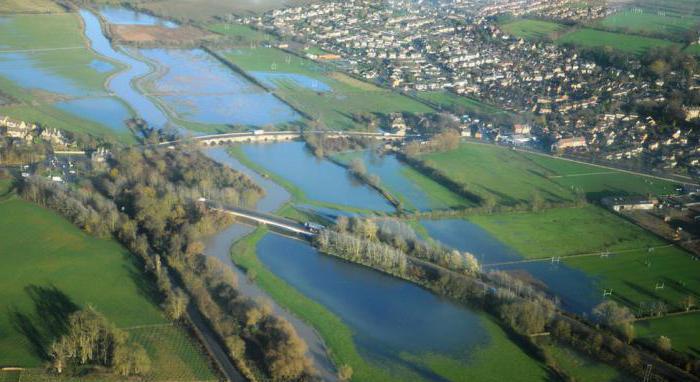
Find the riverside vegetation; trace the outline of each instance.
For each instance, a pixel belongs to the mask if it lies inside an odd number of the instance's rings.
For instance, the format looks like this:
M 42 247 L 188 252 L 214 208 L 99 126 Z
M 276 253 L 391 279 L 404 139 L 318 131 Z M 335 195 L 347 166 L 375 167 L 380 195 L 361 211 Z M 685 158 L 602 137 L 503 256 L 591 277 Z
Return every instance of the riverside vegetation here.
M 308 380 L 314 378 L 314 371 L 306 354 L 306 345 L 287 321 L 274 315 L 266 305 L 240 296 L 236 290 L 236 276 L 216 260 L 204 256 L 202 239 L 231 222 L 229 217 L 211 211 L 196 200 L 203 194 L 230 205 L 251 205 L 264 192 L 243 175 L 216 164 L 194 149 L 132 149 L 118 151 L 105 166 L 94 170 L 80 182 L 78 187 L 58 186 L 42 178 L 30 178 L 22 185 L 22 194 L 25 198 L 58 211 L 88 232 L 102 236 L 114 235 L 137 256 L 145 271 L 144 277 L 155 284 L 165 312 L 174 320 L 186 319 L 190 300 L 207 319 L 241 372 L 251 380 Z

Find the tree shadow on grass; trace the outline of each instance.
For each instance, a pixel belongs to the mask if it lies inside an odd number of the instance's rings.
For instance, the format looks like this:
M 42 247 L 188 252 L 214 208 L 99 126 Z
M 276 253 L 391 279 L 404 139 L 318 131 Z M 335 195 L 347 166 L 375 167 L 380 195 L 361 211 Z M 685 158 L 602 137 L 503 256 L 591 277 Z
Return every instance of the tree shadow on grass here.
M 139 294 L 147 299 L 152 304 L 157 305 L 163 302 L 163 297 L 157 287 L 155 279 L 144 272 L 138 271 L 143 268 L 143 264 L 139 264 L 138 260 L 134 258 L 136 256 L 127 255 L 128 259 L 126 260 L 131 264 L 124 264 L 123 266 L 129 277 L 136 286 Z
M 81 308 L 72 301 L 70 297 L 53 285 L 44 286 L 30 285 L 25 287 L 25 291 L 31 299 L 34 305 L 34 316 L 19 311 L 15 308 L 11 308 L 8 313 L 14 328 L 26 338 L 30 345 L 33 353 L 41 359 L 48 359 L 48 347 L 54 340 L 65 334 L 68 330 L 70 315 Z

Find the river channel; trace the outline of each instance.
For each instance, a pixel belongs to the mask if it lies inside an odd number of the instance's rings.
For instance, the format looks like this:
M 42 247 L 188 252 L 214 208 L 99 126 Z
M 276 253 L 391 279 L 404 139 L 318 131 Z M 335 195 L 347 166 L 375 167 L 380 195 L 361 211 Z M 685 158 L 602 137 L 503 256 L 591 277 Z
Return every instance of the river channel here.
M 319 303 L 338 317 L 353 332 L 353 341 L 361 356 L 371 365 L 390 373 L 396 380 L 421 380 L 444 381 L 444 377 L 418 360 L 429 355 L 457 361 L 463 364 L 474 357 L 476 349 L 488 348 L 493 341 L 492 332 L 486 329 L 483 315 L 439 297 L 413 284 L 318 252 L 307 243 L 273 234 L 267 234 L 256 244 L 258 258 L 270 271 L 306 296 Z M 241 149 L 248 159 L 298 186 L 305 180 L 308 184 L 303 190 L 316 190 L 307 195 L 312 201 L 316 198 L 345 205 L 373 206 L 380 211 L 389 209 L 376 191 L 352 182 L 343 168 L 325 160 L 319 160 L 309 154 L 301 142 L 268 144 L 244 144 Z M 290 195 L 269 179 L 261 177 L 230 156 L 223 147 L 203 151 L 211 158 L 234 169 L 248 174 L 269 192 L 257 205 L 261 211 L 272 212 L 291 199 Z M 235 240 L 252 231 L 249 227 L 235 225 L 213 239 L 208 246 L 207 253 L 231 264 L 229 249 Z M 304 325 L 294 321 L 298 331 L 303 332 Z M 242 280 L 246 278 L 238 271 Z

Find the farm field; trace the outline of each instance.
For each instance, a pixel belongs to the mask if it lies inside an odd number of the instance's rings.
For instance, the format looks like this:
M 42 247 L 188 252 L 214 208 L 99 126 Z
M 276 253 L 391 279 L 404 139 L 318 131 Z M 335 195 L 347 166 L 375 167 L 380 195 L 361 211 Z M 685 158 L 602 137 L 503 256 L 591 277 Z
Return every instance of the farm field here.
M 352 78 L 322 66 L 310 60 L 292 55 L 275 48 L 259 48 L 255 49 L 235 49 L 224 53 L 226 58 L 273 89 L 281 98 L 331 129 L 341 130 L 367 127 L 359 125 L 350 118 L 353 113 L 362 113 L 385 114 L 395 112 L 429 112 L 433 109 L 423 104 L 388 90 Z
M 585 193 L 589 200 L 598 200 L 603 197 L 613 195 L 663 195 L 674 194 L 677 183 L 628 173 L 560 159 L 542 155 L 526 154 L 528 159 L 545 170 L 549 179 L 569 189 L 578 189 Z
M 692 15 L 670 14 L 641 10 L 624 10 L 608 16 L 599 22 L 600 26 L 607 28 L 627 30 L 631 32 L 648 32 L 663 33 L 672 37 L 682 33 L 700 22 L 700 18 Z
M 419 92 L 415 95 L 420 99 L 424 100 L 432 104 L 447 108 L 454 108 L 456 109 L 463 108 L 467 114 L 472 113 L 479 115 L 489 114 L 487 115 L 509 114 L 509 112 L 492 105 L 480 101 L 470 97 L 460 96 L 450 92 L 444 91 L 427 91 L 425 92 Z
M 543 199 L 553 202 L 572 200 L 576 191 L 584 192 L 589 200 L 598 200 L 603 196 L 624 195 L 669 194 L 674 193 L 675 183 L 564 160 L 552 157 L 517 151 L 498 146 L 470 143 L 463 143 L 458 149 L 447 152 L 426 154 L 420 157 L 430 166 L 441 170 L 457 182 L 468 185 L 472 191 L 483 196 L 491 193 L 500 203 L 510 205 L 520 202 L 529 202 L 535 192 L 539 192 Z
M 238 42 L 244 45 L 252 43 L 258 44 L 267 41 L 276 41 L 277 37 L 272 35 L 252 28 L 246 25 L 234 23 L 215 23 L 206 25 L 206 28 L 213 32 L 229 37 L 233 37 Z
M 308 0 L 293 0 L 289 1 L 279 0 L 242 0 L 238 1 L 222 0 L 158 0 L 146 2 L 147 3 L 133 0 L 128 0 L 129 3 L 135 3 L 148 10 L 158 15 L 178 20 L 190 20 L 198 22 L 203 22 L 211 20 L 218 16 L 230 14 L 246 15 L 253 14 L 259 14 L 283 6 L 298 6 L 311 2 Z M 108 2 L 112 0 L 105 0 Z
M 689 45 L 684 51 L 689 54 L 695 55 L 696 56 L 700 56 L 700 44 L 696 44 L 698 43 L 690 45 Z
M 538 166 L 527 160 L 525 154 L 501 147 L 479 144 L 463 144 L 457 149 L 451 151 L 427 154 L 420 157 L 431 167 L 438 169 L 457 182 L 467 185 L 471 191 L 483 196 L 490 194 L 494 196 L 499 203 L 509 205 L 530 201 L 535 192 L 539 192 L 543 199 L 553 202 L 558 202 L 571 200 L 573 196 L 569 190 L 545 177 L 545 171 Z
M 660 246 L 666 243 L 631 223 L 599 207 L 587 206 L 580 208 L 557 208 L 534 212 L 485 215 L 469 217 L 470 221 L 479 225 L 499 240 L 518 251 L 524 258 L 546 258 L 610 250 L 613 254 L 617 250 L 646 249 L 651 246 Z
M 626 53 L 641 55 L 649 49 L 655 47 L 666 47 L 680 44 L 665 40 L 654 38 L 625 34 L 602 31 L 586 28 L 582 28 L 565 34 L 555 41 L 560 44 L 571 44 L 582 47 L 587 48 L 603 47 L 608 46 Z
M 646 12 L 662 12 L 673 15 L 689 15 L 700 16 L 700 4 L 695 0 L 666 0 L 662 1 L 652 0 L 634 0 L 634 7 L 643 9 Z
M 144 280 L 137 266 L 131 262 L 132 256 L 114 241 L 97 239 L 89 236 L 53 212 L 22 200 L 12 195 L 0 201 L 0 213 L 5 219 L 0 220 L 0 256 L 5 264 L 12 265 L 0 268 L 0 297 L 9 309 L 0 314 L 0 364 L 38 368 L 43 362 L 42 349 L 58 335 L 51 323 L 63 319 L 76 308 L 92 305 L 119 327 L 127 329 L 144 325 L 158 325 L 158 329 L 146 336 L 135 332 L 134 338 L 145 346 L 153 363 L 153 374 L 162 380 L 185 378 L 215 379 L 205 359 L 183 330 L 170 326 L 153 299 L 150 285 Z
M 683 309 L 682 300 L 689 295 L 697 295 L 700 290 L 700 280 L 697 276 L 700 271 L 700 262 L 696 261 L 691 255 L 684 251 L 675 247 L 666 248 L 658 248 L 651 252 L 644 250 L 619 254 L 613 254 L 606 258 L 596 256 L 564 259 L 561 260 L 568 265 L 581 270 L 595 279 L 600 290 L 607 289 L 613 289 L 612 298 L 630 307 L 635 313 L 648 313 L 646 309 L 652 302 L 663 301 L 670 311 Z
M 525 19 L 521 19 L 508 22 L 500 26 L 505 32 L 518 37 L 533 39 L 539 39 L 547 37 L 550 34 L 554 32 L 561 31 L 566 26 L 553 22 Z
M 53 1 L 49 0 L 3 0 L 0 4 L 0 14 L 7 13 L 45 13 L 64 12 L 65 10 Z
M 578 382 L 632 382 L 634 379 L 625 375 L 618 370 L 606 364 L 600 362 L 564 346 L 552 344 L 545 345 L 546 351 L 550 354 L 560 368 L 568 375 Z
M 670 337 L 673 348 L 678 351 L 685 352 L 695 357 L 700 357 L 700 349 L 698 345 L 700 342 L 700 333 L 697 329 L 700 325 L 700 313 L 695 312 L 687 315 L 674 316 L 636 322 L 635 327 L 637 331 L 637 335 L 640 340 L 647 341 L 652 343 L 660 336 Z

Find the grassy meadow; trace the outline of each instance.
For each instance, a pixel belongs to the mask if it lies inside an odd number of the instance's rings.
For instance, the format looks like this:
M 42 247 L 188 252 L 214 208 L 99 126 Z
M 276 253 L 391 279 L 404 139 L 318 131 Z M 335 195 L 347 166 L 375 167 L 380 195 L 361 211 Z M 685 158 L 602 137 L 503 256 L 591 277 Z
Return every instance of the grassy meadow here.
M 25 13 L 51 13 L 64 12 L 65 10 L 52 0 L 3 0 L 0 4 L 0 14 Z
M 553 33 L 565 29 L 564 25 L 553 22 L 527 19 L 517 19 L 501 25 L 501 28 L 507 33 L 521 38 L 538 39 L 544 38 Z
M 624 374 L 619 370 L 572 349 L 564 346 L 552 344 L 545 345 L 545 350 L 556 362 L 558 367 L 574 380 L 578 382 L 632 382 L 634 379 Z
M 667 317 L 656 319 L 640 321 L 635 323 L 638 338 L 643 341 L 647 341 L 653 343 L 662 335 L 670 338 L 674 349 L 681 352 L 685 352 L 694 357 L 700 357 L 700 333 L 697 329 L 700 325 L 700 313 L 696 312 L 691 314 Z
M 247 72 L 273 72 L 278 75 L 286 73 L 305 76 L 312 82 L 317 81 L 320 87 L 324 85 L 332 90 L 324 92 L 303 86 L 292 80 L 281 78 L 271 80 L 275 87 L 273 91 L 285 101 L 314 118 L 319 120 L 328 128 L 337 130 L 352 129 L 366 129 L 366 126 L 360 126 L 350 118 L 352 113 L 363 113 L 386 114 L 394 112 L 411 112 L 420 113 L 433 111 L 428 106 L 392 91 L 355 79 L 310 60 L 296 56 L 275 48 L 242 48 L 222 52 L 226 58 Z
M 252 43 L 257 44 L 267 41 L 273 42 L 277 40 L 277 37 L 272 35 L 255 29 L 246 25 L 234 23 L 213 23 L 206 26 L 210 31 L 232 38 L 242 44 L 248 44 Z
M 153 363 L 153 375 L 157 380 L 188 379 L 215 379 L 205 358 L 182 329 L 172 326 L 164 317 L 153 297 L 153 287 L 142 275 L 131 254 L 114 241 L 98 239 L 87 235 L 55 213 L 9 195 L 0 200 L 0 255 L 5 266 L 0 268 L 0 298 L 6 308 L 0 314 L 0 366 L 40 367 L 44 360 L 43 349 L 60 333 L 56 325 L 75 309 L 89 305 L 93 306 L 119 327 L 127 329 L 137 341 L 146 347 Z M 134 328 L 143 325 L 156 325 L 146 334 L 142 334 L 143 330 Z
M 658 248 L 651 252 L 643 250 L 618 254 L 613 254 L 606 258 L 596 256 L 565 259 L 561 260 L 568 265 L 583 271 L 595 279 L 600 289 L 613 289 L 613 299 L 628 306 L 637 311 L 642 303 L 646 304 L 656 301 L 663 301 L 670 310 L 682 309 L 682 300 L 689 295 L 697 295 L 700 291 L 700 280 L 697 276 L 700 271 L 700 263 L 694 260 L 693 256 L 682 250 L 675 247 Z M 655 287 L 663 283 L 663 290 Z
M 604 251 L 609 250 L 613 252 L 621 250 L 643 249 L 665 245 L 666 243 L 633 224 L 599 207 L 587 206 L 580 208 L 557 208 L 534 212 L 485 215 L 468 217 L 470 221 L 479 225 L 499 240 L 518 251 L 524 258 L 547 258 Z
M 648 194 L 657 195 L 663 195 L 674 194 L 677 183 L 624 172 L 556 158 L 544 155 L 525 154 L 526 158 L 535 165 L 543 169 L 550 180 L 569 189 L 578 189 L 585 193 L 590 200 L 598 200 L 604 196 L 637 195 L 643 196 Z
M 446 108 L 462 108 L 468 113 L 495 115 L 500 114 L 508 114 L 508 112 L 495 106 L 485 103 L 474 98 L 462 96 L 446 91 L 428 91 L 424 92 L 418 92 L 415 96 L 431 104 Z
M 539 192 L 544 199 L 553 202 L 570 201 L 572 197 L 571 191 L 547 178 L 545 170 L 529 161 L 523 153 L 497 146 L 477 144 L 462 144 L 458 149 L 450 151 L 426 154 L 421 157 L 429 166 L 441 170 L 456 182 L 467 185 L 471 191 L 482 196 L 489 194 L 494 196 L 499 203 L 511 205 L 520 202 L 529 202 L 535 193 Z
M 599 22 L 598 25 L 605 28 L 618 29 L 634 32 L 647 32 L 662 33 L 671 36 L 682 33 L 700 22 L 700 18 L 693 15 L 684 15 L 680 14 L 649 11 L 643 10 L 624 10 L 610 15 Z
M 498 146 L 470 143 L 464 143 L 458 148 L 451 151 L 426 154 L 420 157 L 430 166 L 441 170 L 456 182 L 468 185 L 471 191 L 483 196 L 491 193 L 499 203 L 508 205 L 530 201 L 535 193 L 539 193 L 542 198 L 551 202 L 571 201 L 577 191 L 584 192 L 589 199 L 595 201 L 605 196 L 620 195 L 673 194 L 676 183 L 623 172 L 531 153 L 522 152 Z
M 603 31 L 587 28 L 581 28 L 565 34 L 555 41 L 560 44 L 572 44 L 576 46 L 587 48 L 606 47 L 611 47 L 615 49 L 629 54 L 642 55 L 649 49 L 655 47 L 666 47 L 680 44 L 665 40 L 628 34 Z

